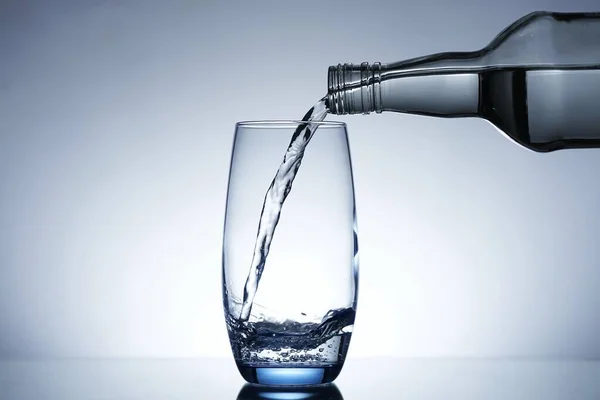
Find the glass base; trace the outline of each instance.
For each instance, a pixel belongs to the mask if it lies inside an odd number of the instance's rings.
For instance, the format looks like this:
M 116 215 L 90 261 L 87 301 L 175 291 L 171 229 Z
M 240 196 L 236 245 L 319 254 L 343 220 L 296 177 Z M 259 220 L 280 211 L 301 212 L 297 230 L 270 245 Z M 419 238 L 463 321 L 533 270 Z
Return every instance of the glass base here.
M 296 366 L 283 367 L 277 366 L 256 366 L 246 365 L 238 363 L 238 369 L 243 378 L 248 382 L 257 385 L 297 387 L 298 386 L 310 386 L 326 384 L 333 382 L 338 376 L 342 369 L 342 365 L 314 366 L 308 366 L 304 367 Z

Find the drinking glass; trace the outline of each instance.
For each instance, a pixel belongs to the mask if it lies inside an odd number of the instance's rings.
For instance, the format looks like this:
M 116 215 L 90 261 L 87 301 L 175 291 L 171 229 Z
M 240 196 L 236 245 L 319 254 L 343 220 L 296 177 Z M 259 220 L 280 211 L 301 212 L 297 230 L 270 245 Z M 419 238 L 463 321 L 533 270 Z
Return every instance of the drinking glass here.
M 233 356 L 243 378 L 250 383 L 281 386 L 316 385 L 332 382 L 339 374 L 345 361 L 352 332 L 357 301 L 358 277 L 358 251 L 353 177 L 346 125 L 340 122 L 310 122 L 314 134 L 304 151 L 304 156 L 281 210 L 257 287 L 248 318 L 241 318 L 248 277 L 254 282 L 257 274 L 251 268 L 264 203 L 267 220 L 273 221 L 273 211 L 269 209 L 267 189 L 282 185 L 274 179 L 290 143 L 290 138 L 303 121 L 251 121 L 236 123 L 229 178 L 223 239 L 222 282 L 224 311 Z M 261 240 L 258 248 L 266 244 Z

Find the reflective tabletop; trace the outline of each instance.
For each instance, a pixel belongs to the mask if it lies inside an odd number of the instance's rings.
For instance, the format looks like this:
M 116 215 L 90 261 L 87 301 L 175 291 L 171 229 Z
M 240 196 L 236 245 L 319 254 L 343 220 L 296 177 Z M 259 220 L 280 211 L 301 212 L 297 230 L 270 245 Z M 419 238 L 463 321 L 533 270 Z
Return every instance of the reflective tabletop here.
M 232 360 L 228 358 L 208 359 L 73 359 L 51 360 L 0 360 L 0 400 L 41 399 L 108 399 L 213 399 L 217 400 L 254 399 L 343 399 L 347 400 L 388 399 L 500 399 L 504 400 L 515 399 L 567 399 L 571 400 L 600 399 L 600 361 L 562 360 L 396 359 L 391 358 L 365 359 L 357 358 L 348 360 L 335 384 L 315 389 L 300 389 L 292 391 L 266 389 L 247 385 L 240 376 Z

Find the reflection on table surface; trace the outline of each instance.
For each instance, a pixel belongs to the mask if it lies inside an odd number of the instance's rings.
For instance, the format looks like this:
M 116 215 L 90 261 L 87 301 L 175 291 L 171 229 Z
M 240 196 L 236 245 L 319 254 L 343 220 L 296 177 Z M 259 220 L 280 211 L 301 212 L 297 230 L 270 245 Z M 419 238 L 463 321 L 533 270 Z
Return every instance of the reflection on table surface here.
M 554 360 L 470 360 L 448 359 L 349 359 L 335 385 L 314 389 L 285 390 L 256 387 L 244 384 L 232 360 L 228 358 L 208 359 L 73 359 L 51 360 L 0 360 L 0 400 L 42 399 L 55 400 L 120 399 L 179 399 L 183 400 L 302 399 L 354 400 L 373 399 L 458 399 L 462 400 L 477 399 L 485 400 L 540 399 L 547 400 L 562 399 L 575 400 L 600 399 L 600 361 Z
M 243 386 L 238 395 L 237 400 L 343 400 L 341 393 L 335 384 L 331 384 L 314 387 L 294 388 L 283 388 L 258 386 L 247 384 Z

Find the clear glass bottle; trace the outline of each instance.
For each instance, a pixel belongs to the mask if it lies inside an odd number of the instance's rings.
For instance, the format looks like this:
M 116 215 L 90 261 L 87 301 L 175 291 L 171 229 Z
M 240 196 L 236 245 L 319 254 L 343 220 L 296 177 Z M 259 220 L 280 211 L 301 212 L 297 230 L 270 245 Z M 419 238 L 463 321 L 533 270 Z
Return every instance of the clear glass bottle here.
M 518 20 L 503 31 L 487 46 L 479 51 L 441 53 L 389 64 L 376 63 L 346 64 L 329 67 L 327 105 L 331 114 L 364 114 L 387 111 L 451 118 L 458 117 L 479 117 L 489 121 L 513 140 L 529 149 L 540 152 L 569 148 L 600 148 L 600 13 L 568 13 L 534 12 Z

